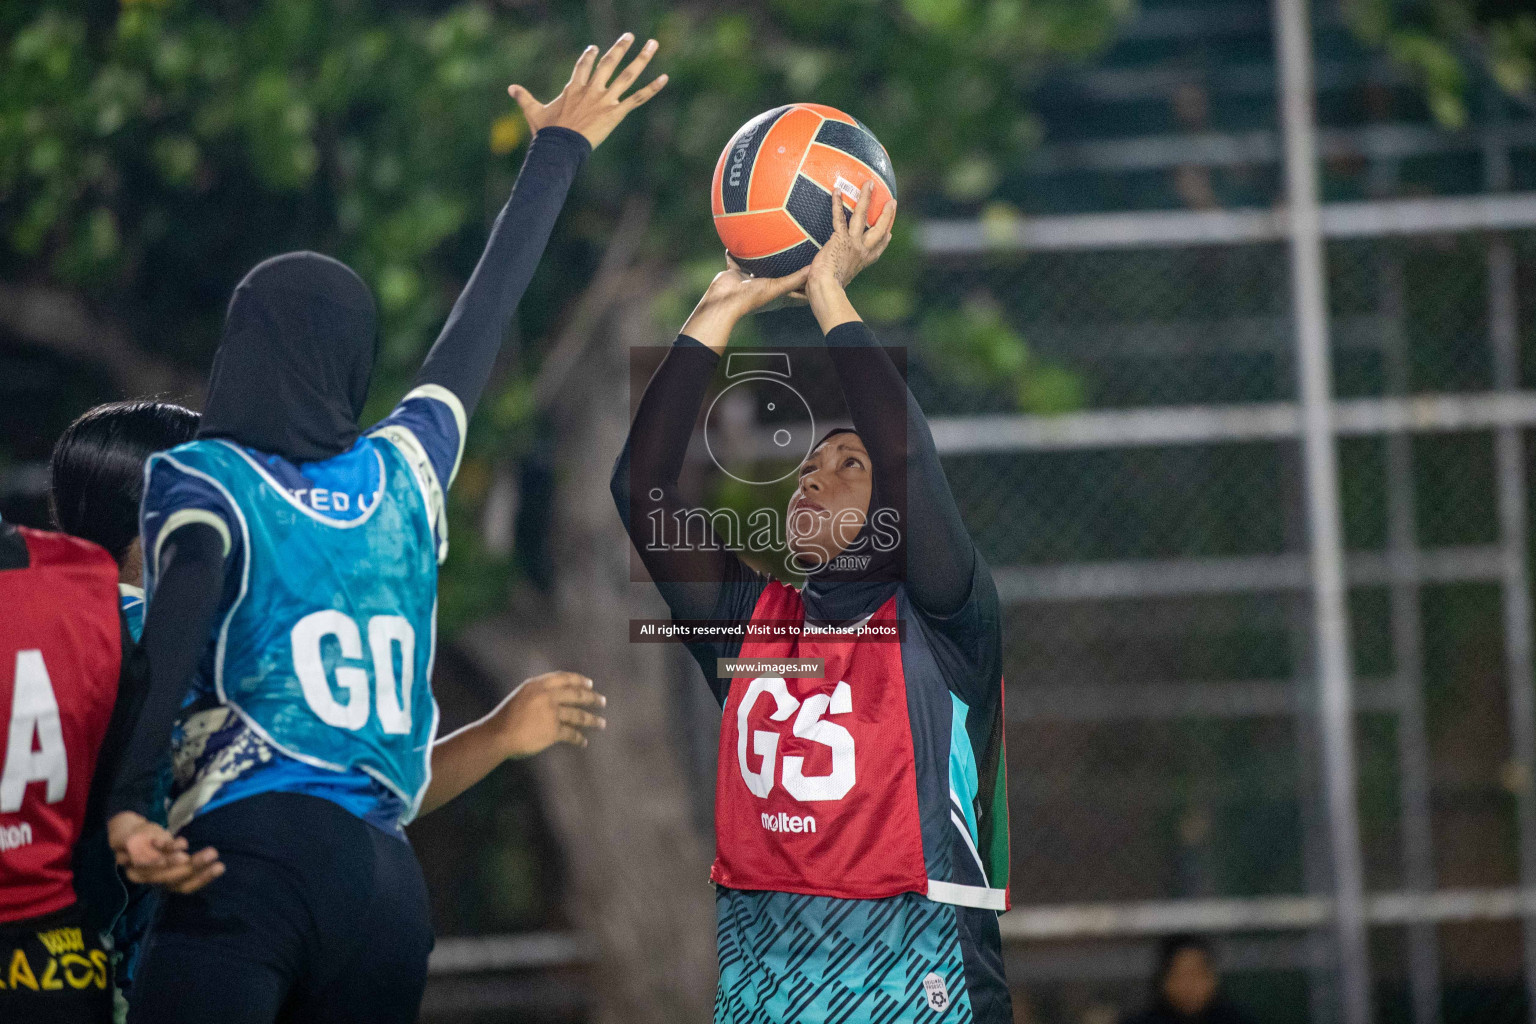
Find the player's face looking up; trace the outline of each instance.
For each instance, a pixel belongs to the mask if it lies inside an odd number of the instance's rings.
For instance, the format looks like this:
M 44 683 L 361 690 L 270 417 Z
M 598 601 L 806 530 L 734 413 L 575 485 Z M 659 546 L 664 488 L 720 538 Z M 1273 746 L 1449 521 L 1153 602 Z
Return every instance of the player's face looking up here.
M 787 539 L 791 551 L 818 563 L 829 561 L 850 545 L 866 522 L 872 489 L 872 462 L 862 440 L 854 432 L 837 432 L 815 448 L 799 469 L 798 483 L 787 508 Z

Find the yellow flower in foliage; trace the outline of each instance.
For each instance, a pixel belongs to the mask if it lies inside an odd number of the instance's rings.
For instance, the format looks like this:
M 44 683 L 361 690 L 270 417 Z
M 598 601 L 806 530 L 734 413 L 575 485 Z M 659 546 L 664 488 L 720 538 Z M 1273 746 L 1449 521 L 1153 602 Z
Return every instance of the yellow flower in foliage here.
M 524 130 L 520 115 L 509 113 L 499 118 L 492 124 L 490 134 L 490 150 L 497 155 L 504 155 L 511 152 L 522 141 Z

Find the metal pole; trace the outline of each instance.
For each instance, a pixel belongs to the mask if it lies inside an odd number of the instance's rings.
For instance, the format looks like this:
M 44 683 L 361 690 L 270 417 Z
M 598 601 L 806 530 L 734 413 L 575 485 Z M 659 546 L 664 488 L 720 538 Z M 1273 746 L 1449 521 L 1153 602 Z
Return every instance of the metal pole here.
M 1503 577 L 1501 581 L 1509 721 L 1512 754 L 1515 765 L 1518 860 L 1522 886 L 1536 882 L 1536 797 L 1532 792 L 1533 770 L 1536 766 L 1536 681 L 1533 677 L 1532 604 L 1526 565 L 1527 538 L 1526 485 L 1521 432 L 1514 428 L 1501 428 L 1494 436 L 1497 497 L 1503 556 Z M 1513 387 L 1518 374 L 1513 254 L 1509 242 L 1498 238 L 1490 244 L 1489 261 L 1490 334 L 1493 342 L 1496 383 L 1499 387 Z M 1536 919 L 1526 916 L 1523 925 L 1526 992 L 1531 995 L 1532 1020 L 1536 1022 Z
M 1345 1024 L 1370 1024 L 1371 998 L 1357 803 L 1349 625 L 1347 615 L 1332 403 L 1332 388 L 1317 174 L 1316 131 L 1313 106 L 1311 41 L 1306 0 L 1275 0 L 1274 11 L 1285 158 L 1293 307 L 1297 333 L 1299 388 L 1303 414 L 1303 454 L 1306 480 L 1324 778 L 1332 844 L 1331 848 L 1343 1014 Z
M 1423 697 L 1423 642 L 1419 554 L 1415 519 L 1416 497 L 1410 432 L 1396 431 L 1386 435 L 1386 475 L 1388 491 L 1389 556 L 1394 566 L 1391 593 L 1391 629 L 1398 694 L 1395 704 L 1399 771 L 1402 859 L 1405 889 L 1426 894 L 1434 890 L 1434 876 L 1429 751 Z M 1394 243 L 1385 242 L 1378 258 L 1379 317 L 1382 333 L 1385 394 L 1404 399 L 1410 392 L 1407 350 L 1403 260 Z M 1434 922 L 1418 921 L 1408 924 L 1409 983 L 1414 1024 L 1439 1024 L 1441 988 L 1437 930 Z M 1400 168 L 1396 160 L 1382 160 L 1371 166 L 1371 194 L 1388 199 L 1397 192 Z
M 1296 721 L 1298 798 L 1302 827 L 1303 879 L 1307 896 L 1325 899 L 1329 888 L 1329 839 L 1322 779 L 1318 719 L 1314 703 L 1298 688 L 1311 684 L 1316 657 L 1307 604 L 1299 595 L 1288 599 L 1289 634 L 1298 695 Z M 1308 929 L 1305 940 L 1309 1019 L 1314 1024 L 1333 1024 L 1337 1019 L 1337 981 L 1333 967 L 1327 923 Z
M 1392 563 L 1391 624 L 1397 691 L 1394 704 L 1400 783 L 1399 803 L 1404 887 L 1410 892 L 1431 893 L 1434 888 L 1429 752 L 1423 698 L 1423 640 L 1419 556 L 1415 519 L 1416 497 L 1412 455 L 1412 434 L 1400 430 L 1385 435 L 1389 552 Z M 1385 395 L 1405 399 L 1410 393 L 1405 325 L 1406 319 L 1403 260 L 1394 246 L 1387 242 L 1378 258 L 1379 319 L 1382 332 Z M 1407 926 L 1409 983 L 1414 1024 L 1439 1024 L 1441 984 L 1436 923 L 1430 921 L 1414 921 Z M 1400 168 L 1396 160 L 1385 159 L 1371 165 L 1370 190 L 1374 197 L 1390 199 L 1397 191 Z
M 1294 689 L 1297 797 L 1302 830 L 1303 889 L 1308 897 L 1325 901 L 1330 885 L 1328 826 L 1322 780 L 1318 719 L 1311 689 L 1314 683 L 1316 657 L 1309 602 L 1299 589 L 1283 596 L 1292 677 L 1290 683 Z M 1304 940 L 1308 998 L 1308 1021 L 1312 1024 L 1335 1024 L 1337 1017 L 1337 983 L 1331 951 L 1331 924 L 1324 922 L 1307 930 Z M 1303 507 L 1306 489 L 1299 445 L 1283 448 L 1285 509 Z M 1296 550 L 1307 544 L 1306 524 L 1289 514 L 1284 521 L 1283 543 L 1286 550 Z
M 1528 572 L 1528 530 L 1522 433 L 1517 427 L 1498 428 L 1494 436 L 1497 501 L 1503 554 L 1501 580 L 1510 737 L 1515 766 L 1518 861 L 1522 886 L 1536 882 L 1536 795 L 1533 791 L 1533 773 L 1536 767 L 1536 670 L 1533 666 L 1532 602 Z M 1510 391 L 1520 387 L 1515 255 L 1506 237 L 1496 236 L 1490 241 L 1488 267 L 1488 315 L 1495 390 Z M 1494 125 L 1485 148 L 1485 185 L 1491 193 L 1509 189 L 1510 171 L 1501 96 L 1490 95 Z M 1532 1022 L 1536 1020 L 1536 917 L 1527 914 L 1522 921 L 1525 981 Z
M 1411 434 L 1396 431 L 1386 437 L 1389 549 L 1395 572 L 1391 593 L 1392 644 L 1399 692 L 1396 725 L 1400 777 L 1401 835 L 1405 891 L 1430 894 L 1435 884 L 1432 847 L 1429 756 L 1423 697 L 1423 635 L 1415 513 L 1416 503 Z M 1402 261 L 1394 254 L 1384 257 L 1379 277 L 1381 317 L 1386 335 L 1383 351 L 1388 392 L 1400 396 L 1408 394 L 1407 354 L 1403 328 L 1405 318 Z M 1441 984 L 1435 923 L 1422 921 L 1408 925 L 1409 982 L 1414 1024 L 1436 1024 L 1440 1019 Z

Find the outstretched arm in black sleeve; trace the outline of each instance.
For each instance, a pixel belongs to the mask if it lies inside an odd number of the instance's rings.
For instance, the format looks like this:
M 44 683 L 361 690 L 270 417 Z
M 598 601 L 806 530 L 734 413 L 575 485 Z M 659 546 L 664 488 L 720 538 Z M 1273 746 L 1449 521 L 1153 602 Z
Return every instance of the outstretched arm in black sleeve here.
M 495 222 L 481 258 L 417 376 L 416 384 L 440 384 L 459 398 L 467 415 L 471 414 L 490 378 L 495 359 L 513 314 L 541 258 L 572 181 L 591 149 L 580 133 L 561 127 L 548 127 L 534 137 L 514 189 Z
M 535 133 L 515 188 L 495 222 L 482 257 L 418 374 L 416 384 L 440 384 L 458 397 L 467 415 L 472 413 L 490 377 L 503 336 L 541 258 L 572 181 L 587 155 L 632 111 L 656 94 L 666 84 L 664 74 L 627 97 L 623 96 L 655 54 L 656 44 L 652 39 L 623 71 L 617 69 L 634 38 L 626 32 L 599 62 L 595 46 L 583 51 L 564 90 L 549 104 L 540 103 L 522 86 L 512 85 L 508 92 L 517 100 Z
M 756 279 L 743 274 L 733 265 L 715 278 L 645 390 L 610 484 L 620 516 L 637 550 L 675 619 L 703 619 L 717 615 L 723 585 L 761 580 L 756 573 L 720 544 L 711 530 L 701 545 L 684 546 L 666 542 L 687 507 L 677 489 L 690 436 L 711 378 L 737 321 L 749 312 L 804 285 L 805 272 L 782 279 Z M 654 538 L 659 523 L 669 535 Z
M 165 829 L 148 820 L 149 802 L 159 767 L 168 750 L 173 723 L 186 695 L 198 662 L 207 647 L 222 590 L 225 567 L 224 539 L 212 525 L 193 521 L 176 529 L 160 542 L 158 583 L 146 611 L 142 645 L 149 664 L 149 684 L 108 799 L 109 839 L 119 862 L 133 882 L 161 885 L 182 893 L 194 891 L 222 874 L 223 868 L 212 848 L 189 854 L 186 840 L 172 837 Z
M 849 220 L 839 194 L 832 197 L 833 234 L 810 268 L 806 294 L 824 335 L 855 427 L 871 456 L 876 496 L 901 511 L 908 592 L 916 608 L 940 618 L 956 612 L 970 595 L 977 555 L 945 478 L 927 421 L 893 361 L 850 303 L 844 289 L 851 278 L 879 257 L 889 243 L 896 202 L 889 202 L 873 226 L 866 223 L 870 192 L 866 187 Z
M 829 353 L 840 380 L 853 424 L 871 455 L 876 492 L 885 504 L 901 510 L 907 586 L 913 603 L 921 610 L 942 618 L 956 611 L 969 596 L 976 554 L 945 477 L 927 421 L 893 361 L 867 326 L 857 318 L 834 327 L 825 335 Z M 881 487 L 881 480 L 892 482 L 905 493 Z

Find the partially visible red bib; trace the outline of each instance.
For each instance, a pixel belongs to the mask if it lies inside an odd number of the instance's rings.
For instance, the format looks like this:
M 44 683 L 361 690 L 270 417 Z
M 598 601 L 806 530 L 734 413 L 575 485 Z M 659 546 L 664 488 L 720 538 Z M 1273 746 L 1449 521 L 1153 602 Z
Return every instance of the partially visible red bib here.
M 82 828 L 97 756 L 116 701 L 123 652 L 116 565 L 102 548 L 65 535 L 15 528 L 8 541 L 22 540 L 27 550 L 26 566 L 0 572 L 0 731 L 0 922 L 30 919 L 75 903 L 71 855 Z
M 928 890 L 917 796 L 915 761 L 900 643 L 791 638 L 743 641 L 740 658 L 824 658 L 823 679 L 738 678 L 731 681 L 723 712 L 716 787 L 717 856 L 710 875 L 714 882 L 731 888 L 791 892 L 854 899 L 872 899 Z M 773 581 L 765 588 L 754 610 L 753 621 L 804 621 L 804 605 L 796 589 Z M 870 621 L 896 623 L 894 595 L 875 612 Z

